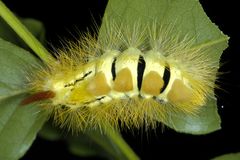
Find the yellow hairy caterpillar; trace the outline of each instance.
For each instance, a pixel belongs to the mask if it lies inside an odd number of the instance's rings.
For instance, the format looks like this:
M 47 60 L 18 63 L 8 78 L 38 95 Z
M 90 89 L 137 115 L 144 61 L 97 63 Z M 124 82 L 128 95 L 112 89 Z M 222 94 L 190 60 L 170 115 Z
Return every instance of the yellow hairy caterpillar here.
M 213 91 L 217 74 L 218 63 L 207 54 L 207 48 L 201 48 L 193 46 L 194 39 L 187 36 L 180 36 L 172 33 L 173 27 L 163 27 L 157 28 L 155 23 L 150 23 L 145 26 L 141 26 L 137 23 L 132 27 L 117 25 L 113 22 L 109 22 L 104 33 L 106 38 L 99 40 L 87 33 L 81 36 L 81 40 L 76 43 L 69 43 L 68 47 L 57 52 L 57 61 L 52 61 L 39 71 L 33 74 L 30 84 L 33 91 L 33 95 L 24 100 L 21 104 L 26 104 L 41 100 L 48 100 L 43 102 L 44 108 L 50 112 L 55 122 L 62 127 L 66 127 L 70 130 L 77 131 L 81 131 L 87 128 L 99 128 L 103 129 L 110 126 L 114 128 L 124 127 L 131 128 L 139 128 L 144 125 L 152 128 L 156 127 L 157 122 L 163 122 L 168 120 L 169 115 L 178 113 L 195 114 L 207 101 L 208 97 L 214 96 Z

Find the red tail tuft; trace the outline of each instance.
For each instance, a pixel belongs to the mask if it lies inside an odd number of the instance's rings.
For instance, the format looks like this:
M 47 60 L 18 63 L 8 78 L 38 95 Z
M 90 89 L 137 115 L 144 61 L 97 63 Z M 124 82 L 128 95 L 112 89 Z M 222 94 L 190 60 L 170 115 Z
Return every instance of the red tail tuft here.
M 25 105 L 35 102 L 43 100 L 45 100 L 55 97 L 55 93 L 51 91 L 42 91 L 44 92 L 39 92 L 34 94 L 29 97 L 28 97 L 25 99 L 21 101 L 20 105 Z

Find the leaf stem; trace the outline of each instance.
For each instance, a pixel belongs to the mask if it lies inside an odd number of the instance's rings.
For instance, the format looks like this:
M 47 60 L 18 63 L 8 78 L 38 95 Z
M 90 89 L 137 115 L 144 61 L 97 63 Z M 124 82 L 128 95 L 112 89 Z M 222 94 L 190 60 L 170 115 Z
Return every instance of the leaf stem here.
M 87 134 L 93 141 L 104 149 L 113 159 L 120 160 L 139 160 L 139 158 L 130 147 L 124 140 L 119 132 L 114 129 L 111 127 L 107 127 L 106 129 L 106 133 L 105 131 L 103 136 L 103 134 L 101 131 L 93 132 L 92 131 Z M 106 143 L 103 138 L 107 138 Z M 111 145 L 108 144 L 108 141 L 112 142 L 110 143 Z M 114 148 L 109 148 L 109 147 L 113 147 Z
M 110 130 L 107 132 L 108 136 L 115 145 L 117 145 L 122 152 L 123 154 L 124 152 L 124 154 L 128 160 L 139 160 L 139 158 L 130 147 L 123 139 L 121 135 L 117 131 L 113 130 Z
M 49 53 L 45 47 L 33 36 L 30 32 L 19 20 L 6 6 L 1 0 L 0 1 L 0 15 L 6 22 L 18 35 L 40 58 L 41 59 L 45 62 L 48 62 L 54 58 L 49 54 Z

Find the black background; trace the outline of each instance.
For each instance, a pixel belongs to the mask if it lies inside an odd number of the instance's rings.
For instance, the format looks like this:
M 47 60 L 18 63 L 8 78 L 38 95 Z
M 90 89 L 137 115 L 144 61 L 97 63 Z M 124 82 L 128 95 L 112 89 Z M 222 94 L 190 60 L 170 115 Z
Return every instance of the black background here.
M 212 158 L 218 155 L 233 152 L 240 152 L 240 138 L 239 123 L 240 118 L 238 109 L 239 105 L 239 99 L 240 79 L 238 76 L 240 67 L 239 63 L 240 45 L 240 31 L 239 20 L 240 14 L 237 1 L 201 0 L 200 1 L 205 11 L 212 21 L 217 24 L 222 31 L 230 37 L 229 48 L 224 51 L 221 61 L 225 63 L 219 70 L 225 73 L 221 78 L 221 87 L 226 91 L 215 91 L 219 98 L 218 99 L 219 113 L 222 120 L 222 129 L 213 133 L 200 136 L 196 136 L 178 133 L 170 129 L 166 129 L 163 133 L 160 128 L 147 134 L 138 130 L 134 134 L 124 132 L 123 135 L 127 142 L 142 159 L 174 159 L 175 155 L 179 159 L 199 159 L 203 160 Z M 30 17 L 38 19 L 44 23 L 47 33 L 47 41 L 56 46 L 60 45 L 59 37 L 72 38 L 71 34 L 81 31 L 86 31 L 87 27 L 91 27 L 93 17 L 100 26 L 101 20 L 108 0 L 100 0 L 76 1 L 70 0 L 66 1 L 34 0 L 30 1 L 22 0 L 4 0 L 8 7 L 22 17 Z M 71 155 L 67 150 L 64 142 L 49 142 L 38 137 L 22 160 L 33 159 L 48 159 L 51 155 L 55 159 L 60 158 L 64 160 L 91 159 L 95 158 L 81 158 Z

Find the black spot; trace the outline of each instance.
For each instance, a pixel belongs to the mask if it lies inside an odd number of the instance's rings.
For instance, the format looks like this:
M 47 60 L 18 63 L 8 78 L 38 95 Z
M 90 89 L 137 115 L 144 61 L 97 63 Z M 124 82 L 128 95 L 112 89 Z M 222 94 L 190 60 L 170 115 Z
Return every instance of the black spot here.
M 65 111 L 69 109 L 70 109 L 70 107 L 66 105 L 60 105 L 61 110 L 65 110 Z
M 99 101 L 105 98 L 105 96 L 95 99 Z
M 138 60 L 137 71 L 137 82 L 138 90 L 140 90 L 141 89 L 142 81 L 143 76 L 146 64 L 145 60 L 144 60 L 143 56 L 140 55 Z
M 145 98 L 140 94 L 138 94 L 138 98 L 141 99 Z
M 112 63 L 111 70 L 112 75 L 112 79 L 115 80 L 116 76 L 116 70 L 115 66 L 116 62 L 116 57 L 115 57 Z
M 156 101 L 161 104 L 164 104 L 166 102 L 162 99 L 160 99 L 155 96 L 151 97 Z
M 167 65 L 166 64 L 164 71 L 163 79 L 164 83 L 163 87 L 160 92 L 161 93 L 163 93 L 167 86 L 169 82 L 170 78 L 170 67 Z
M 132 98 L 126 93 L 124 93 L 124 96 L 127 98 Z

